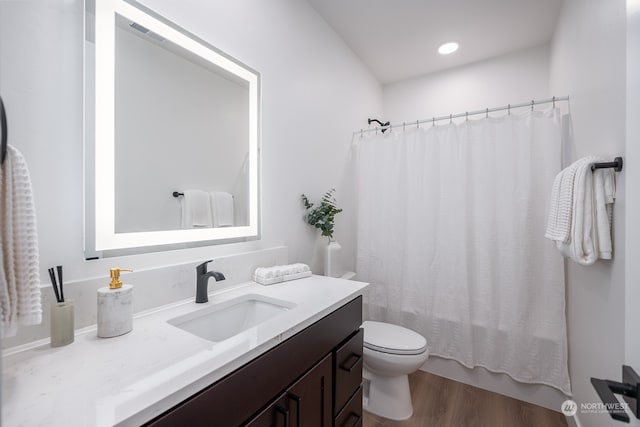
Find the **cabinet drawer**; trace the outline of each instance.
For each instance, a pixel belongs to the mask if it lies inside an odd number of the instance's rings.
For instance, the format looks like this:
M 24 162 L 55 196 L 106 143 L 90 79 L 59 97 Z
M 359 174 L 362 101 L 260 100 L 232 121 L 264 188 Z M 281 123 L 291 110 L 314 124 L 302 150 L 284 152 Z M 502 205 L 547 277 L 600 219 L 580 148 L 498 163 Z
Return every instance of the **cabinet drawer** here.
M 335 427 L 362 427 L 362 416 L 363 412 L 362 407 L 362 401 L 363 397 L 362 392 L 362 388 L 361 386 L 352 397 L 342 411 L 337 415 L 335 422 Z
M 338 414 L 360 386 L 362 382 L 363 348 L 363 329 L 359 329 L 355 334 L 340 347 L 335 351 L 335 384 L 334 407 L 334 415 Z

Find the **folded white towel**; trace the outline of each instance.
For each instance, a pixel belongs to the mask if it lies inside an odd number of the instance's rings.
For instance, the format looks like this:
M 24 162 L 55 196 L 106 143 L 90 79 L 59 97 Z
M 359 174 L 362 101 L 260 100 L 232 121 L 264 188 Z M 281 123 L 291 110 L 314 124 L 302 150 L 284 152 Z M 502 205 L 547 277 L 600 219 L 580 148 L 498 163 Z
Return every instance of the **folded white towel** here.
M 312 274 L 311 270 L 308 265 L 301 263 L 295 263 L 297 264 L 283 265 L 279 265 L 271 267 L 262 267 L 256 269 L 253 276 L 253 280 L 264 285 L 269 285 L 286 281 L 298 279 L 311 276 Z
M 234 198 L 230 193 L 224 192 L 210 192 L 211 208 L 213 219 L 213 227 L 225 227 L 234 225 Z
M 211 208 L 209 200 L 209 195 L 207 192 L 200 190 L 185 190 L 181 205 L 182 207 L 182 217 L 181 224 L 183 229 L 212 227 L 212 221 Z
M 9 145 L 5 162 L 0 168 L 0 239 L 1 243 L 0 248 L 0 317 L 2 336 L 6 337 L 16 335 L 18 324 L 31 325 L 41 323 L 42 315 L 39 270 L 39 256 L 35 209 L 31 180 L 25 159 L 17 149 Z
M 609 169 L 602 169 L 591 172 L 591 163 L 604 161 L 596 157 L 588 157 L 575 162 L 576 170 L 573 181 L 572 202 L 569 243 L 560 239 L 561 234 L 550 240 L 556 240 L 556 246 L 564 255 L 583 265 L 591 265 L 598 259 L 611 259 L 612 255 L 611 230 L 607 205 L 613 202 L 615 195 L 615 188 L 613 172 Z M 568 193 L 566 192 L 558 197 L 566 197 Z M 550 215 L 550 220 L 554 219 Z
M 567 243 L 570 243 L 571 225 L 571 221 L 573 209 L 574 182 L 576 173 L 580 167 L 586 164 L 591 164 L 593 158 L 584 158 L 575 162 L 557 174 L 553 183 L 546 230 L 545 237 L 551 240 Z

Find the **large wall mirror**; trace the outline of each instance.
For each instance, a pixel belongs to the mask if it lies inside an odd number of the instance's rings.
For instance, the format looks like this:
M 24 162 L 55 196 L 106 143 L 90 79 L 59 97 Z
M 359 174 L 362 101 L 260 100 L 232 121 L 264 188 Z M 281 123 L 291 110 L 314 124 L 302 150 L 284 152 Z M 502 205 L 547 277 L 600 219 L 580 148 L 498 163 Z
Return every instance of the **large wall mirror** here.
M 87 5 L 87 28 L 85 40 L 85 87 L 86 215 L 86 252 L 88 256 L 104 251 L 256 237 L 259 231 L 259 179 L 260 75 L 253 70 L 135 2 L 119 0 L 100 0 Z

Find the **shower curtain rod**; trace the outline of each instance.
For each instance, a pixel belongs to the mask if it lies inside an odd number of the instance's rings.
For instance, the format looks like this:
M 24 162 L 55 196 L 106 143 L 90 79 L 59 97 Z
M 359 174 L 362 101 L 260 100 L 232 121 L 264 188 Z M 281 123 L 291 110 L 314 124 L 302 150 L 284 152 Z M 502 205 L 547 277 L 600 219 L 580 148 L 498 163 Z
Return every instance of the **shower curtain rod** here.
M 364 130 L 354 131 L 353 134 L 361 134 L 382 130 L 392 129 L 402 127 L 403 129 L 407 126 L 418 126 L 423 123 L 430 123 L 434 124 L 436 121 L 449 120 L 456 118 L 465 117 L 467 118 L 473 115 L 485 114 L 488 116 L 489 113 L 506 110 L 510 111 L 510 110 L 515 108 L 530 107 L 532 108 L 536 105 L 552 103 L 563 101 L 569 101 L 569 95 L 561 97 L 555 97 L 539 100 L 532 100 L 528 102 L 516 104 L 510 104 L 501 107 L 487 108 L 483 110 L 478 110 L 455 114 L 451 114 L 446 116 L 433 117 L 429 119 L 418 120 L 411 122 L 403 122 L 402 124 L 382 126 Z

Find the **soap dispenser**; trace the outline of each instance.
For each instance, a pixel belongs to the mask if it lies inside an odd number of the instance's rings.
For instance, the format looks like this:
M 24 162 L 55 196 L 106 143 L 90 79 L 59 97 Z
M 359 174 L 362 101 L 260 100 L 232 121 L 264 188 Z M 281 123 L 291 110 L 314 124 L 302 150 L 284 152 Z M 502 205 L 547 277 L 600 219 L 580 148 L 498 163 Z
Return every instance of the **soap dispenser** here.
M 107 287 L 99 288 L 97 292 L 97 336 L 105 338 L 119 336 L 127 333 L 132 330 L 132 323 L 133 309 L 132 305 L 133 287 L 127 284 L 123 285 L 119 275 L 123 271 L 134 271 L 129 269 L 111 268 L 110 270 L 111 284 Z

